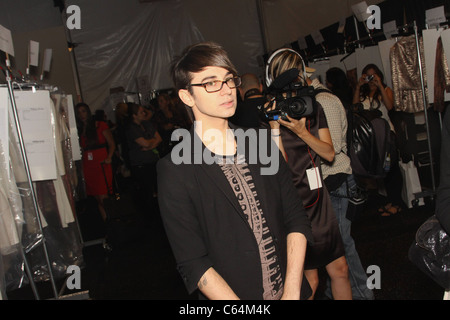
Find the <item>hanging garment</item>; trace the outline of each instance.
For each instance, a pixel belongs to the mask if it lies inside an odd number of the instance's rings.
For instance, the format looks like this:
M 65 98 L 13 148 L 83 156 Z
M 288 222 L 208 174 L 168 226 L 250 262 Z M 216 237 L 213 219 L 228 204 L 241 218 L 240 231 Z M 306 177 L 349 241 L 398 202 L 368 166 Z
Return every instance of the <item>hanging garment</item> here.
M 9 254 L 11 250 L 15 250 L 14 246 L 20 242 L 19 234 L 21 233 L 23 221 L 22 208 L 22 200 L 16 185 L 13 174 L 10 174 L 8 179 L 8 173 L 10 169 L 10 163 L 5 157 L 4 148 L 0 140 L 0 250 L 1 254 Z
M 63 228 L 67 227 L 69 223 L 75 222 L 73 208 L 66 192 L 66 189 L 62 177 L 58 176 L 57 180 L 53 180 L 57 206 L 60 217 L 61 224 Z
M 440 112 L 444 112 L 445 103 L 444 99 L 445 91 L 450 92 L 450 73 L 446 57 L 444 51 L 441 37 L 439 37 L 437 42 L 436 55 L 435 69 L 434 82 L 434 110 Z
M 424 109 L 424 105 L 421 82 L 419 68 L 419 61 L 416 46 L 415 36 L 411 35 L 400 39 L 391 49 L 390 55 L 392 79 L 394 95 L 394 105 L 396 110 L 413 113 L 425 110 Z M 420 55 L 422 61 L 424 61 L 423 39 L 419 39 Z M 424 78 L 425 83 L 426 81 L 426 70 L 425 65 L 422 63 Z M 426 97 L 427 95 L 426 82 L 425 84 Z
M 9 254 L 11 249 L 18 243 L 19 243 L 19 239 L 13 217 L 13 213 L 9 204 L 7 197 L 4 193 L 2 189 L 0 189 L 0 254 Z

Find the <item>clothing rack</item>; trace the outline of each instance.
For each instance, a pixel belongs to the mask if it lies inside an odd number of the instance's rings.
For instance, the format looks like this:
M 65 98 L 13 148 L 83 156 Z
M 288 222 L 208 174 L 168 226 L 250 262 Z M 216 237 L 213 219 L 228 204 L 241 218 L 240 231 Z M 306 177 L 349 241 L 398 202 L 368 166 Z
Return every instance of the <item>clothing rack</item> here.
M 413 205 L 416 205 L 419 201 L 419 199 L 426 197 L 434 198 L 436 191 L 436 187 L 434 167 L 434 163 L 431 143 L 430 128 L 428 118 L 428 109 L 427 111 L 429 105 L 425 89 L 425 77 L 423 69 L 424 61 L 423 63 L 422 58 L 420 52 L 420 47 L 419 40 L 420 36 L 418 31 L 418 27 L 415 19 L 413 22 L 397 27 L 398 33 L 391 35 L 398 41 L 397 37 L 403 37 L 407 36 L 414 35 L 415 47 L 418 59 L 420 80 L 422 93 L 422 98 L 424 106 L 424 114 L 427 139 L 427 143 L 428 151 L 430 162 L 431 184 L 431 189 L 423 190 L 418 193 L 414 193 L 414 200 Z
M 32 185 L 31 173 L 27 156 L 25 149 L 25 145 L 19 119 L 14 93 L 11 76 L 8 67 L 6 70 L 6 78 L 10 102 L 13 113 L 16 128 L 18 135 L 20 149 L 23 163 L 24 163 L 25 171 L 31 194 L 34 209 L 39 228 L 40 231 L 43 237 L 40 243 L 42 246 L 50 278 L 50 280 L 54 296 L 57 297 L 57 293 L 56 286 L 48 253 L 46 241 L 43 233 L 42 222 L 40 218 L 36 193 L 33 184 Z M 20 245 L 19 246 L 20 252 L 24 262 L 26 272 L 29 279 L 31 288 L 36 299 L 40 299 L 39 293 L 35 284 L 28 261 L 26 257 L 24 248 Z M 9 60 L 5 65 L 9 66 Z
M 36 220 L 38 228 L 37 230 L 39 234 L 36 240 L 26 248 L 22 242 L 21 231 L 16 223 L 14 223 L 19 238 L 18 249 L 20 257 L 23 262 L 25 272 L 29 282 L 33 295 L 36 300 L 40 300 L 41 297 L 34 278 L 31 265 L 27 256 L 39 248 L 42 248 L 43 255 L 45 259 L 45 265 L 53 295 L 53 299 L 79 299 L 84 299 L 87 295 L 86 291 L 64 296 L 63 293 L 66 287 L 66 280 L 63 286 L 58 293 L 58 290 L 52 264 L 49 256 L 48 241 L 44 232 L 43 223 L 41 219 L 37 195 L 35 187 L 33 184 L 29 162 L 26 151 L 22 128 L 20 123 L 18 111 L 14 93 L 14 87 L 8 54 L 6 60 L 6 68 L 4 69 L 7 85 L 8 96 L 14 121 L 12 128 L 16 130 L 20 155 L 24 168 L 26 176 L 26 181 L 32 203 L 32 218 Z M 19 86 L 20 89 L 27 88 L 33 88 L 33 90 L 40 87 L 40 84 L 24 83 L 23 86 Z M 81 233 L 77 222 L 78 230 L 81 238 Z M 3 298 L 7 299 L 6 292 Z
M 422 198 L 424 196 L 430 196 L 433 198 L 436 192 L 434 165 L 433 156 L 432 152 L 430 130 L 428 120 L 428 115 L 427 108 L 428 104 L 426 95 L 425 90 L 425 84 L 422 61 L 420 53 L 419 37 L 418 32 L 418 28 L 415 20 L 413 24 L 415 40 L 416 45 L 416 49 L 418 56 L 419 68 L 421 84 L 422 91 L 422 95 L 424 106 L 425 121 L 426 127 L 427 138 L 428 148 L 430 160 L 430 165 L 432 188 L 432 193 L 428 192 L 422 192 L 418 194 L 414 194 L 416 199 Z

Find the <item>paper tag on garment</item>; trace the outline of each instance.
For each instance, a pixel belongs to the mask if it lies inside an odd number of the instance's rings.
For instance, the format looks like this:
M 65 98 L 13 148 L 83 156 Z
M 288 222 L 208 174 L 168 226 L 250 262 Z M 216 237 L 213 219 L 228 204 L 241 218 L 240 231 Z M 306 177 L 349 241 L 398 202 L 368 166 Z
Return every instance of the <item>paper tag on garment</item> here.
M 310 190 L 314 190 L 322 187 L 321 177 L 320 175 L 319 168 L 315 167 L 317 168 L 311 168 L 307 170 L 306 170 L 308 181 L 310 188 Z
M 92 152 L 88 152 L 87 157 L 89 161 L 93 160 L 93 153 Z

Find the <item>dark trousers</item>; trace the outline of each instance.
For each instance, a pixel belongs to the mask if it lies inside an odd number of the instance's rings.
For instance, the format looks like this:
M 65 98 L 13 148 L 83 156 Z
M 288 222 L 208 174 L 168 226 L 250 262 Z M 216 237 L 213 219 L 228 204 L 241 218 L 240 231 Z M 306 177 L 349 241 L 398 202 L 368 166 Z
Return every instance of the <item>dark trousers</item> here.
M 397 147 L 398 143 L 397 136 L 391 131 L 391 140 L 396 143 L 392 143 L 390 152 L 391 156 L 391 161 L 390 163 L 391 167 L 384 180 L 387 196 L 387 201 L 395 205 L 402 206 L 401 194 L 403 185 L 403 179 L 398 162 L 400 161 Z

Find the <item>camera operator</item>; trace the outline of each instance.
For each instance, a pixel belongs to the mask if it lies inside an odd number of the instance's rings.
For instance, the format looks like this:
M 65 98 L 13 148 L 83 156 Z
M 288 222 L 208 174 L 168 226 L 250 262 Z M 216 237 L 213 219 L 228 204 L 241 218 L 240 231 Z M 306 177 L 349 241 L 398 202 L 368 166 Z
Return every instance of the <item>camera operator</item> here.
M 331 279 L 331 288 L 334 299 L 353 299 L 348 274 L 348 270 L 343 243 L 335 214 L 333 210 L 329 194 L 323 184 L 320 165 L 323 159 L 329 162 L 333 161 L 335 154 L 326 118 L 320 103 L 314 103 L 314 112 L 308 116 L 292 118 L 288 113 L 269 122 L 272 132 L 272 136 L 282 152 L 293 174 L 293 180 L 312 225 L 314 244 L 308 245 L 305 262 L 305 274 L 315 294 L 319 280 L 317 268 L 325 267 Z M 298 69 L 299 75 L 293 82 L 306 88 L 311 82 L 306 73 L 306 68 L 300 55 L 292 49 L 285 48 L 275 51 L 268 60 L 266 68 L 266 79 L 269 89 L 281 83 L 280 87 L 285 86 L 283 82 L 292 69 Z M 277 108 L 276 104 L 281 105 L 285 102 L 281 100 L 275 100 L 272 112 Z M 295 96 L 299 91 L 293 93 L 285 92 L 284 96 Z

